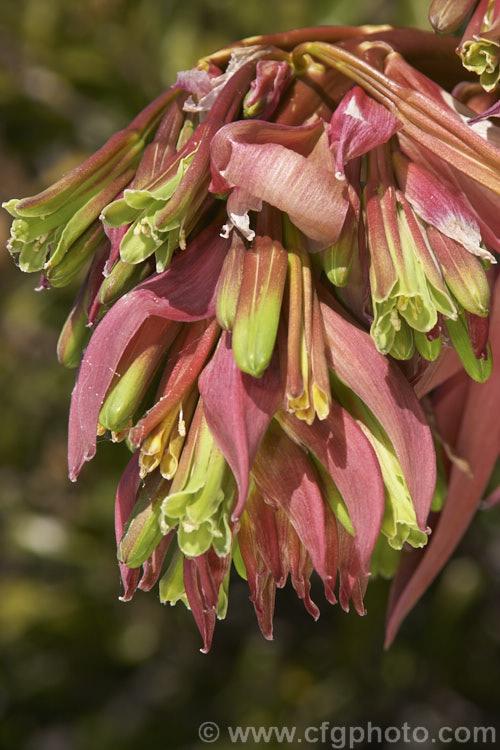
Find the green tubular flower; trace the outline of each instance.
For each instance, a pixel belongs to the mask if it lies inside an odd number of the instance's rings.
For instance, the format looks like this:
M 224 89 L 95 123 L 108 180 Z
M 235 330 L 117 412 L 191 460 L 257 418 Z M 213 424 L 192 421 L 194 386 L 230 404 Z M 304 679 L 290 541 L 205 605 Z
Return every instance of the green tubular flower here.
M 325 352 L 324 330 L 317 295 L 312 282 L 312 271 L 308 255 L 305 251 L 299 233 L 286 217 L 284 223 L 284 241 L 288 254 L 287 342 L 282 347 L 286 361 L 286 409 L 309 424 L 313 422 L 316 416 L 320 419 L 325 419 L 330 411 L 331 398 Z
M 390 547 L 396 550 L 400 550 L 405 542 L 414 547 L 423 547 L 427 542 L 428 534 L 419 528 L 413 502 L 408 490 L 403 471 L 387 434 L 373 414 L 362 401 L 337 378 L 333 378 L 332 386 L 336 397 L 356 420 L 373 447 L 377 456 L 383 478 L 385 490 L 385 509 L 381 528 L 381 532 L 386 539 Z
M 160 526 L 164 534 L 177 526 L 177 537 L 179 546 L 182 552 L 190 557 L 201 555 L 209 550 L 212 546 L 220 557 L 227 555 L 231 549 L 231 531 L 229 522 L 233 507 L 236 489 L 236 483 L 223 454 L 217 446 L 199 406 L 192 423 L 182 459 L 169 491 L 162 501 Z
M 483 88 L 488 92 L 494 91 L 497 87 L 500 79 L 500 39 L 489 40 L 486 38 L 481 38 L 477 41 L 472 41 L 468 40 L 463 42 L 460 54 L 462 59 L 463 64 L 466 69 L 477 74 Z
M 102 210 L 133 178 L 147 142 L 152 136 L 164 112 L 178 95 L 177 91 L 169 90 L 151 104 L 124 130 L 116 134 L 93 156 L 81 165 L 63 177 L 52 187 L 35 196 L 21 200 L 15 199 L 4 203 L 4 207 L 14 217 L 9 244 L 9 251 L 17 257 L 22 270 L 30 271 L 50 270 L 62 286 L 73 278 L 73 267 L 83 265 L 90 250 L 86 239 L 80 238 L 99 216 Z M 66 263 L 72 272 L 62 271 L 59 279 L 55 269 L 68 255 Z M 104 237 L 100 228 L 100 237 Z
M 383 353 L 397 353 L 397 358 L 409 358 L 413 353 L 411 328 L 424 333 L 430 331 L 437 324 L 437 310 L 431 298 L 423 269 L 407 231 L 408 226 L 404 218 L 404 208 L 398 200 L 396 191 L 386 170 L 384 175 L 377 164 L 378 158 L 385 164 L 383 153 L 379 149 L 371 153 L 370 168 L 370 178 L 365 189 L 364 199 L 366 218 L 368 246 L 370 253 L 370 277 L 374 316 L 371 332 L 378 349 Z M 404 225 L 403 234 L 400 229 L 400 224 Z
M 480 0 L 469 22 L 457 51 L 462 59 L 462 63 L 467 70 L 476 73 L 484 90 L 488 92 L 494 91 L 498 86 L 500 78 L 500 6 L 497 0 Z
M 348 282 L 355 252 L 357 248 L 358 222 L 354 209 L 350 206 L 340 235 L 337 241 L 327 249 L 321 252 L 321 263 L 328 279 L 334 286 L 343 287 Z

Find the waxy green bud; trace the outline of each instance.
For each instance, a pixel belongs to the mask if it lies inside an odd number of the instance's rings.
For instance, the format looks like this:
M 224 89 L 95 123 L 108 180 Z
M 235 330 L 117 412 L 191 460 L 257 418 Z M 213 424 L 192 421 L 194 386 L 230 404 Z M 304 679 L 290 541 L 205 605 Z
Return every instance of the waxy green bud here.
M 157 547 L 163 536 L 160 525 L 162 490 L 165 482 L 155 476 L 146 481 L 143 485 L 118 547 L 118 560 L 129 567 L 134 568 L 138 567 L 144 563 Z
M 349 279 L 354 255 L 357 248 L 358 224 L 354 210 L 350 206 L 341 233 L 337 241 L 331 246 L 320 253 L 323 268 L 330 282 L 336 286 L 343 287 Z
M 253 247 L 245 254 L 242 280 L 232 338 L 232 346 L 235 359 L 241 370 L 258 378 L 263 374 L 271 359 L 275 344 L 288 265 L 287 254 L 281 244 L 266 237 L 256 236 Z
M 412 328 L 408 325 L 404 319 L 398 319 L 399 327 L 395 332 L 392 346 L 389 352 L 390 355 L 399 360 L 408 360 L 413 356 L 415 349 L 414 332 Z
M 77 298 L 74 305 L 67 318 L 60 333 L 57 345 L 57 356 L 60 363 L 68 368 L 75 368 L 79 365 L 83 349 L 86 347 L 92 333 L 92 329 L 87 325 L 88 321 L 87 311 L 88 295 L 82 293 Z
M 435 361 L 438 357 L 441 351 L 442 345 L 441 335 L 433 338 L 429 338 L 429 334 L 419 332 L 418 330 L 413 332 L 416 347 L 421 356 L 428 361 Z
M 99 289 L 98 296 L 98 300 L 102 305 L 107 306 L 112 304 L 144 279 L 151 274 L 152 268 L 148 262 L 138 265 L 129 264 L 119 259 L 108 276 L 104 278 Z
M 109 241 L 104 232 L 99 221 L 95 221 L 71 246 L 59 263 L 54 266 L 47 269 L 45 274 L 51 285 L 55 287 L 62 287 L 72 282 L 81 270 L 86 266 L 89 261 L 101 251 L 109 250 Z
M 487 358 L 476 358 L 470 341 L 465 314 L 462 311 L 456 321 L 447 320 L 446 325 L 449 335 L 456 350 L 465 369 L 471 378 L 480 383 L 484 382 L 490 377 L 493 367 L 493 361 L 490 346 L 487 346 Z
M 241 286 L 243 277 L 243 271 L 244 261 L 246 253 L 243 241 L 238 233 L 233 232 L 232 245 L 224 261 L 217 286 L 216 307 L 216 315 L 219 325 L 223 328 L 230 331 L 233 329 Z
M 140 404 L 157 370 L 159 364 L 178 329 L 176 325 L 161 319 L 150 319 L 141 329 L 127 349 L 120 363 L 113 382 L 107 394 L 99 415 L 99 422 L 101 426 L 114 432 L 118 432 L 127 427 Z
M 488 282 L 485 272 L 480 260 L 469 252 L 459 243 L 447 237 L 433 227 L 429 227 L 426 232 L 433 251 L 441 268 L 446 283 L 453 295 L 463 308 L 476 315 L 483 316 L 488 315 L 490 292 Z
M 429 10 L 429 20 L 434 29 L 441 34 L 446 34 L 456 32 L 464 22 L 477 3 L 477 0 L 433 0 Z

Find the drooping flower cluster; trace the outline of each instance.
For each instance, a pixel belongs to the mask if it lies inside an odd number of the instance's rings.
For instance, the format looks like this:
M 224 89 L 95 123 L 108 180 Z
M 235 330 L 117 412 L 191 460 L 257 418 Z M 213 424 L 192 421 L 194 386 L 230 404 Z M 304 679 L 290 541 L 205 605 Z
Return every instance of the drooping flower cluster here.
M 321 577 L 327 601 L 364 613 L 363 596 L 370 574 L 393 575 L 404 546 L 425 547 L 431 527 L 430 511 L 445 510 L 415 576 L 405 564 L 393 590 L 389 637 L 457 543 L 481 497 L 499 451 L 500 431 L 493 415 L 500 369 L 492 365 L 500 347 L 500 286 L 494 266 L 500 247 L 500 129 L 465 104 L 460 69 L 449 40 L 400 29 L 323 27 L 246 40 L 200 61 L 94 156 L 40 195 L 4 204 L 14 218 L 9 248 L 23 271 L 42 271 L 41 287 L 67 285 L 90 263 L 90 269 L 59 339 L 59 361 L 79 368 L 70 409 L 69 464 L 71 480 L 94 455 L 99 434 L 126 441 L 133 453 L 117 490 L 115 515 L 118 552 L 125 599 L 158 583 L 162 602 L 182 601 L 191 609 L 208 650 L 216 619 L 226 613 L 231 566 L 247 581 L 262 633 L 271 638 L 275 593 L 289 579 L 315 619 L 320 612 L 309 596 L 312 571 Z M 438 80 L 428 79 L 429 59 L 437 61 Z M 491 429 L 488 446 L 481 440 L 485 420 Z M 477 430 L 477 408 L 483 408 L 483 429 Z

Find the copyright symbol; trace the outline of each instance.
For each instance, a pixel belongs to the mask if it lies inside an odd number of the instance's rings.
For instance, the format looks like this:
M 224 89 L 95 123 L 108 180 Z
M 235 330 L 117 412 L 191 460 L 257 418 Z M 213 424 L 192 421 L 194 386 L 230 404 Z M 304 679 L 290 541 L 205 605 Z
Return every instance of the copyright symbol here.
M 220 734 L 220 730 L 218 726 L 215 722 L 210 721 L 206 721 L 201 724 L 198 731 L 199 737 L 203 742 L 208 743 L 213 743 L 219 738 Z

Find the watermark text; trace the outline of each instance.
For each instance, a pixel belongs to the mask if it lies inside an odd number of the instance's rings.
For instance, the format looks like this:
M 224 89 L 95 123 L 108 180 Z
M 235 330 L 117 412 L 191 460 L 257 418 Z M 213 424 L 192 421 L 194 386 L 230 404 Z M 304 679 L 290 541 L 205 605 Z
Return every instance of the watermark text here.
M 443 726 L 431 731 L 423 726 L 412 726 L 407 722 L 400 726 L 380 727 L 369 722 L 363 726 L 344 726 L 334 725 L 325 720 L 319 725 L 307 727 L 303 730 L 293 726 L 232 726 L 222 727 L 212 721 L 206 721 L 200 725 L 198 735 L 203 742 L 209 744 L 215 743 L 223 736 L 233 744 L 268 744 L 273 743 L 315 745 L 330 747 L 334 750 L 353 750 L 363 744 L 379 743 L 394 744 L 424 744 L 430 742 L 445 745 L 452 743 L 494 746 L 496 741 L 496 731 L 494 727 Z

